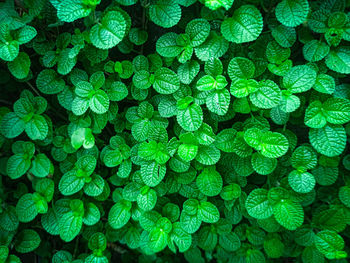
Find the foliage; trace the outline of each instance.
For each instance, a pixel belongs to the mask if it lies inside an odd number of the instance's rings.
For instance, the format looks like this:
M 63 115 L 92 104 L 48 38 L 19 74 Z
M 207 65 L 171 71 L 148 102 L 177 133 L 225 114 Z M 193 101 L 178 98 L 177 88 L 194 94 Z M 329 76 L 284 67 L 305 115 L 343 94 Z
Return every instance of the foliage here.
M 348 262 L 350 213 L 350 159 L 349 148 L 350 126 L 350 1 L 344 0 L 151 0 L 4 0 L 0 5 L 0 263 L 34 262 L 73 263 L 142 262 L 226 262 L 231 263 L 300 262 L 305 263 Z

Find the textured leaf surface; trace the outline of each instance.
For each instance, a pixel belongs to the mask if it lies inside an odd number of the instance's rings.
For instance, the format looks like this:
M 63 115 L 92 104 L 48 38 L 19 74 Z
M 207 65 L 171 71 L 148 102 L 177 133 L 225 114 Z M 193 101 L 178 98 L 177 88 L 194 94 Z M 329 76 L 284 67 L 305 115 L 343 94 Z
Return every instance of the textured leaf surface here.
M 301 65 L 303 66 L 296 66 L 291 69 L 283 78 L 283 85 L 293 93 L 297 93 L 304 92 L 310 89 L 315 84 L 316 80 L 316 72 L 311 68 L 305 65 Z
M 300 25 L 306 19 L 309 9 L 309 5 L 307 0 L 282 0 L 277 6 L 275 11 L 277 20 L 286 26 L 293 27 Z
M 325 230 L 318 233 L 315 238 L 315 245 L 317 249 L 329 259 L 334 259 L 344 257 L 346 257 L 346 252 L 341 253 L 344 247 L 344 241 L 341 236 L 339 236 L 336 232 L 327 230 Z
M 280 202 L 273 206 L 273 210 L 274 216 L 277 222 L 287 229 L 290 230 L 294 230 L 301 226 L 304 220 L 304 213 L 302 208 L 300 204 L 292 201 L 286 200 L 281 200 Z
M 123 38 L 125 34 L 126 28 L 126 22 L 123 16 L 120 12 L 114 11 L 109 11 L 102 19 L 101 24 L 97 24 L 91 28 L 90 34 L 90 38 L 94 46 L 98 48 L 105 49 L 111 48 L 117 45 Z
M 220 175 L 217 171 L 210 169 L 206 169 L 196 178 L 196 183 L 200 191 L 204 194 L 208 196 L 214 196 L 219 194 L 221 190 L 223 185 L 223 181 Z
M 225 38 L 229 41 L 236 43 L 243 43 L 252 41 L 258 38 L 261 32 L 263 27 L 263 23 L 261 14 L 259 10 L 255 6 L 249 5 L 243 5 L 235 11 L 232 17 L 225 20 L 224 21 L 221 26 L 221 32 Z
M 344 151 L 346 143 L 346 136 L 344 128 L 342 126 L 329 124 L 319 129 L 310 129 L 309 136 L 310 142 L 317 152 L 327 156 L 332 157 L 339 155 Z
M 267 194 L 268 192 L 264 189 L 254 189 L 249 195 L 246 201 L 246 208 L 250 216 L 251 216 L 258 219 L 262 219 L 269 218 L 272 214 L 273 212 L 272 207 L 267 198 Z
M 165 28 L 169 28 L 172 27 L 178 23 L 181 17 L 181 9 L 179 5 L 174 1 L 170 0 L 160 0 L 162 1 L 158 1 L 155 5 L 151 5 L 150 9 L 149 10 L 150 17 L 153 22 L 158 25 Z

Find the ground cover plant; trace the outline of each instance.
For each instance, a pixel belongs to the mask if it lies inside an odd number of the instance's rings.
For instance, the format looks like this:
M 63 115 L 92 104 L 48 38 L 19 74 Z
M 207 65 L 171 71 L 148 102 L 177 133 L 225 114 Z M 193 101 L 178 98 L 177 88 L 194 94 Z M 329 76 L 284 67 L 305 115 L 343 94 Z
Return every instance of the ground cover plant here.
M 282 262 L 320 263 L 326 262 L 347 263 L 350 246 L 350 156 L 349 152 L 350 120 L 350 1 L 338 0 L 102 0 L 4 0 L 0 5 L 0 263 L 37 262 L 70 263 L 143 262 L 182 262 L 199 263 L 210 262 L 249 263 Z

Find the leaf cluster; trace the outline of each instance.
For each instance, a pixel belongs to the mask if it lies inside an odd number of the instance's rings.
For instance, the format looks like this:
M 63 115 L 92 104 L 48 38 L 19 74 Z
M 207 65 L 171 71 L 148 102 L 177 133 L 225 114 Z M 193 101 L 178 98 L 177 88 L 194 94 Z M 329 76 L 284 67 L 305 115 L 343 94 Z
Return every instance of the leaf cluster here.
M 4 0 L 0 5 L 0 263 L 39 262 L 68 263 L 146 262 L 232 263 L 299 262 L 304 263 L 347 262 L 350 251 L 350 150 L 350 2 L 345 0 L 234 0 Z

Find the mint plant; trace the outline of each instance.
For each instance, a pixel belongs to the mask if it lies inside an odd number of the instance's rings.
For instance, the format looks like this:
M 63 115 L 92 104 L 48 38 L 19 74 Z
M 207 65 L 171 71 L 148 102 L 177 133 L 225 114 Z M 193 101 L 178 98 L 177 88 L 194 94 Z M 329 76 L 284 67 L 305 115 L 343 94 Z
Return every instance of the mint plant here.
M 349 152 L 350 122 L 350 2 L 346 0 L 248 0 L 104 0 L 3 0 L 0 6 L 0 263 L 37 262 L 69 263 L 146 262 L 232 263 L 299 262 L 303 263 L 348 262 L 350 250 L 350 156 Z

